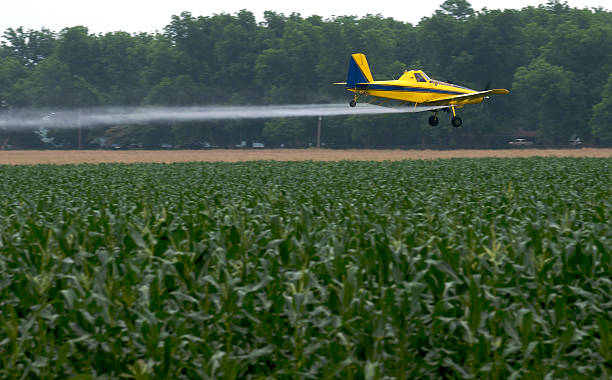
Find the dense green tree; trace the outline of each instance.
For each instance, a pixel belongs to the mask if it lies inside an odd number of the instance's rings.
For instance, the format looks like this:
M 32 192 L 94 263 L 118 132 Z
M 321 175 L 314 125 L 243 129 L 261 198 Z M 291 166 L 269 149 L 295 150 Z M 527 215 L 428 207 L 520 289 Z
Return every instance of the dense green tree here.
M 101 67 L 101 75 L 105 83 L 100 86 L 106 94 L 107 103 L 118 105 L 136 105 L 141 103 L 148 91 L 143 86 L 143 75 L 142 68 L 147 66 L 146 55 L 146 44 L 149 39 L 145 36 L 132 36 L 124 32 L 113 32 L 98 37 L 99 45 L 99 55 L 98 60 Z
M 287 147 L 303 147 L 316 144 L 316 121 L 312 118 L 279 118 L 266 121 L 261 135 L 274 147 L 282 146 Z
M 214 34 L 216 38 L 212 53 L 220 66 L 215 75 L 211 78 L 215 85 L 231 91 L 234 96 L 226 97 L 234 103 L 240 103 L 249 102 L 250 98 L 256 95 L 256 91 L 253 85 L 254 67 L 258 52 L 257 39 L 257 26 L 253 13 L 243 10 L 234 17 L 227 15 L 221 15 L 215 20 L 216 26 Z
M 94 35 L 90 34 L 88 28 L 83 26 L 76 26 L 61 30 L 56 53 L 57 57 L 62 63 L 66 64 L 70 73 L 81 76 L 92 83 L 97 86 L 102 86 L 107 83 L 102 71 L 102 64 L 100 61 L 99 40 Z
M 264 41 L 261 45 L 266 48 L 277 46 L 275 41 L 281 38 L 283 34 L 285 25 L 287 18 L 284 14 L 271 11 L 264 11 L 264 21 L 261 25 L 265 28 L 261 33 Z
M 355 17 L 343 16 L 327 21 L 320 26 L 320 42 L 318 46 L 318 60 L 312 62 L 315 70 L 315 77 L 313 81 L 317 88 L 317 94 L 315 98 L 327 101 L 339 99 L 345 97 L 345 90 L 340 86 L 330 86 L 331 83 L 346 81 L 347 69 L 350 55 L 356 51 L 354 47 L 359 32 L 358 21 Z
M 466 26 L 465 40 L 459 43 L 463 52 L 453 57 L 453 62 L 451 66 L 455 67 L 455 75 L 467 78 L 471 83 L 465 83 L 481 90 L 489 82 L 495 86 L 505 88 L 511 85 L 514 72 L 517 67 L 529 64 L 529 58 L 522 49 L 508 49 L 509 46 L 520 46 L 522 41 L 520 31 L 522 24 L 520 12 L 513 10 L 488 10 L 479 13 L 477 17 L 472 18 L 465 22 Z
M 612 17 L 601 18 L 587 10 L 576 10 L 572 12 L 572 17 L 563 23 L 557 26 L 552 38 L 542 49 L 544 57 L 553 64 L 561 66 L 577 75 L 575 84 L 586 97 L 589 102 L 596 102 L 600 95 L 607 76 L 612 70 Z
M 34 30 L 30 30 L 24 31 L 22 27 L 15 29 L 9 28 L 4 32 L 1 46 L 10 54 L 19 60 L 24 66 L 33 66 L 40 62 L 52 54 L 56 44 L 55 33 L 43 27 L 40 31 Z
M 203 67 L 208 67 L 214 71 L 218 70 L 218 66 L 214 51 L 215 40 L 216 36 L 214 30 L 214 20 L 227 17 L 229 15 L 219 15 L 212 17 L 194 17 L 190 12 L 184 12 L 179 15 L 173 15 L 170 23 L 164 28 L 165 34 L 171 44 L 175 46 L 182 52 L 184 52 L 191 62 L 188 62 L 190 70 L 189 74 L 196 78 L 200 77 L 201 74 L 206 75 L 210 74 L 208 70 L 202 72 L 199 70 Z M 204 66 L 199 65 L 202 62 L 207 64 Z
M 447 0 L 433 14 L 414 25 L 378 15 L 334 17 L 327 19 L 266 11 L 260 23 L 249 10 L 203 17 L 186 12 L 173 16 L 161 33 L 130 34 L 123 32 L 91 34 L 86 26 L 69 27 L 59 31 L 7 28 L 0 41 L 0 113 L 19 107 L 47 107 L 62 108 L 104 105 L 155 105 L 345 103 L 351 96 L 343 87 L 331 83 L 345 81 L 350 53 L 365 52 L 376 80 L 396 78 L 406 69 L 422 69 L 431 76 L 477 89 L 508 87 L 512 94 L 459 110 L 466 123 L 457 130 L 445 124 L 433 129 L 426 124 L 429 114 L 373 116 L 325 117 L 322 140 L 330 146 L 504 146 L 516 130 L 537 130 L 537 144 L 566 144 L 571 134 L 578 134 L 585 142 L 612 144 L 609 136 L 610 74 L 612 70 L 612 13 L 603 9 L 575 9 L 558 0 L 517 10 L 474 10 L 467 0 Z M 302 146 L 314 143 L 317 120 L 295 118 L 283 120 L 255 120 L 157 124 L 149 126 L 116 126 L 87 133 L 87 137 L 103 136 L 109 128 L 107 139 L 125 146 L 141 143 L 159 147 L 162 142 L 182 146 L 235 146 L 243 141 Z M 67 144 L 75 144 L 74 133 L 50 132 Z
M 295 102 L 293 98 L 297 95 L 294 87 L 287 85 L 291 80 L 292 73 L 287 69 L 290 64 L 289 59 L 282 49 L 276 48 L 271 48 L 263 51 L 259 56 L 255 64 L 255 78 L 258 85 L 264 88 L 264 99 L 266 103 L 276 104 L 289 103 Z
M 77 75 L 72 75 L 67 64 L 63 63 L 58 59 L 53 57 L 45 60 L 36 66 L 28 77 L 20 80 L 13 86 L 11 91 L 7 97 L 7 103 L 12 106 L 19 107 L 25 107 L 31 105 L 35 107 L 78 107 L 94 105 L 99 103 L 99 94 L 97 90 L 82 77 Z
M 143 101 L 147 104 L 173 105 L 182 106 L 201 104 L 206 90 L 198 84 L 188 75 L 179 75 L 179 76 L 168 78 L 163 78 L 160 83 L 153 87 L 147 96 Z
M 612 144 L 612 74 L 610 74 L 607 83 L 604 88 L 601 95 L 601 102 L 597 104 L 593 107 L 593 116 L 590 122 L 590 124 L 593 136 L 603 143 Z
M 450 61 L 451 58 L 461 55 L 463 43 L 467 41 L 466 36 L 467 24 L 447 14 L 439 13 L 429 18 L 424 18 L 417 27 L 417 42 L 419 54 L 418 60 L 427 73 L 445 80 L 452 78 L 456 81 L 462 79 L 455 76 L 455 68 Z
M 209 76 L 206 62 L 201 62 L 197 65 L 198 69 L 194 69 L 195 61 L 184 51 L 178 48 L 167 36 L 158 34 L 149 41 L 143 43 L 141 47 L 144 61 L 143 65 L 139 70 L 144 88 L 151 89 L 166 78 L 176 77 L 180 75 L 188 75 L 195 81 L 199 81 L 198 74 L 205 78 Z
M 583 121 L 584 115 L 580 113 L 581 108 L 580 93 L 574 86 L 576 80 L 575 75 L 559 66 L 552 65 L 541 58 L 535 60 L 527 66 L 521 67 L 517 69 L 512 87 L 514 91 L 517 109 L 520 110 L 520 119 L 525 127 L 538 130 L 550 142 L 560 143 L 568 140 L 572 134 L 576 133 L 582 136 L 588 136 L 590 132 Z
M 17 58 L 10 56 L 5 57 L 0 57 L 0 110 L 8 105 L 7 101 L 7 97 L 11 90 L 18 80 L 22 79 L 26 74 L 26 70 L 24 66 L 20 64 Z
M 458 19 L 465 19 L 471 16 L 475 13 L 470 3 L 466 0 L 446 0 L 440 7 L 442 12 L 450 15 Z

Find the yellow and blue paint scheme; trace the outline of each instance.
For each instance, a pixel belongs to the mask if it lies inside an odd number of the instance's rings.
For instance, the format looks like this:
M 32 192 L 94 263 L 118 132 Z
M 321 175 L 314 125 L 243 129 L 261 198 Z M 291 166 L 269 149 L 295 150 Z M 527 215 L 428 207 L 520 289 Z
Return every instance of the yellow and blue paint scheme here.
M 390 107 L 407 106 L 414 107 L 414 112 L 427 111 L 433 111 L 444 108 L 450 108 L 455 116 L 455 108 L 460 108 L 467 104 L 475 104 L 480 103 L 490 95 L 505 94 L 510 92 L 505 89 L 498 89 L 478 91 L 461 86 L 436 80 L 430 78 L 421 70 L 415 70 L 405 71 L 399 79 L 395 80 L 374 81 L 368 63 L 364 54 L 358 53 L 351 55 L 346 83 L 336 83 L 345 85 L 347 90 L 356 94 L 350 104 L 354 107 L 358 99 L 364 98 L 367 103 Z

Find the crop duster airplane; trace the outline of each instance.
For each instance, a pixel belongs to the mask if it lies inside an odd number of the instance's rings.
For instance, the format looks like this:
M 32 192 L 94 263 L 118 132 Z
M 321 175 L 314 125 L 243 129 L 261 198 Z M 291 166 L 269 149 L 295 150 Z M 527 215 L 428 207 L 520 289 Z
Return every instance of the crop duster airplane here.
M 490 95 L 509 94 L 507 89 L 487 89 L 483 91 L 478 91 L 457 85 L 431 79 L 421 70 L 406 71 L 398 80 L 374 81 L 364 54 L 352 54 L 350 59 L 348 75 L 346 83 L 334 83 L 345 85 L 347 90 L 355 94 L 349 105 L 355 107 L 358 100 L 364 97 L 367 103 L 389 107 L 412 107 L 411 112 L 431 111 L 435 113 L 429 119 L 429 124 L 434 127 L 440 123 L 436 113 L 440 110 L 452 111 L 451 123 L 455 127 L 461 127 L 462 119 L 456 115 L 455 108 L 461 108 L 467 104 L 478 104 Z

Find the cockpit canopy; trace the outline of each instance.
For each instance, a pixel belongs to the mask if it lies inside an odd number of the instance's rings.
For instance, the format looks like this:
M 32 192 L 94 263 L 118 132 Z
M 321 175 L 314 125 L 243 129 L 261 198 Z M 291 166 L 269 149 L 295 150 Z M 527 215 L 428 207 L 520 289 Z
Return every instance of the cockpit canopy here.
M 425 83 L 430 81 L 431 80 L 423 71 L 419 70 L 413 70 L 409 71 L 406 71 L 400 78 L 400 80 L 408 81 L 413 82 L 418 82 Z
M 418 82 L 429 82 L 430 80 L 429 78 L 424 72 L 420 71 L 415 71 L 414 74 L 415 78 L 417 81 Z
M 469 90 L 469 88 L 454 84 L 436 80 L 429 77 L 421 70 L 411 70 L 405 72 L 399 79 L 406 82 L 419 83 L 430 83 L 436 85 L 443 85 L 458 88 Z

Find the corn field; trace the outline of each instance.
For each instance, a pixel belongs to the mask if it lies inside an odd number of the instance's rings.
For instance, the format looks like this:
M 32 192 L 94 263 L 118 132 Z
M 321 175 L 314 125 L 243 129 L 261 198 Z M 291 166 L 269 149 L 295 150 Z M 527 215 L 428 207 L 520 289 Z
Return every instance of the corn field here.
M 246 378 L 412 379 L 416 378 L 571 379 L 612 377 L 612 159 L 528 158 L 524 159 L 468 159 L 386 162 L 281 162 L 0 166 L 0 378 Z

